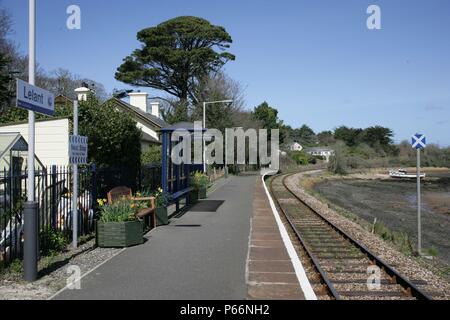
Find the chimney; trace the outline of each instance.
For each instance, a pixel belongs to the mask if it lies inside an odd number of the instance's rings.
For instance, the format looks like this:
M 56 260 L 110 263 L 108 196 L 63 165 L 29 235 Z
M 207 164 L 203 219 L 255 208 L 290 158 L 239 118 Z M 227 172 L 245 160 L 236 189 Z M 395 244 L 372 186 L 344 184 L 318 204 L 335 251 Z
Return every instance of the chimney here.
M 148 94 L 144 92 L 135 92 L 133 93 L 129 93 L 130 101 L 130 103 L 131 105 L 140 109 L 144 112 L 147 113 L 147 104 Z
M 92 91 L 88 88 L 84 87 L 80 87 L 80 88 L 75 89 L 75 94 L 76 92 L 78 101 L 87 101 L 88 94 Z
M 151 105 L 151 114 L 156 117 L 159 118 L 160 118 L 160 104 L 157 100 L 156 102 L 152 102 Z

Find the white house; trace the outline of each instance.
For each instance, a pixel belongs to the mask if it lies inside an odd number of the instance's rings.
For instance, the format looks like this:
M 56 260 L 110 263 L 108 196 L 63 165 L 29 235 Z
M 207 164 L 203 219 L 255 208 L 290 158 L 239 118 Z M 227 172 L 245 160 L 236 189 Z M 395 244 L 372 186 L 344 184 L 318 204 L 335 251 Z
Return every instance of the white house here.
M 142 132 L 141 144 L 143 151 L 147 150 L 151 145 L 160 144 L 160 134 L 159 132 L 162 128 L 170 126 L 165 121 L 161 119 L 160 104 L 158 101 L 150 101 L 148 98 L 148 94 L 144 92 L 129 93 L 129 102 L 115 98 L 110 99 L 108 102 L 113 104 L 115 108 L 123 112 L 130 114 L 133 119 L 137 124 L 137 126 Z
M 330 158 L 330 157 L 334 155 L 334 150 L 327 148 L 319 147 L 315 147 L 313 148 L 309 148 L 305 150 L 305 152 L 313 156 L 319 156 L 325 158 L 326 162 L 329 162 Z
M 301 145 L 297 142 L 292 143 L 289 147 L 290 149 L 290 151 L 297 152 L 302 151 L 303 149 L 302 145 Z
M 59 119 L 41 120 L 37 120 L 35 126 L 35 149 L 36 155 L 40 160 L 44 166 L 49 166 L 54 165 L 65 166 L 69 164 L 69 137 L 70 131 L 68 118 L 57 118 Z M 0 133 L 8 133 L 15 132 L 20 133 L 28 144 L 28 122 L 9 124 L 0 124 Z

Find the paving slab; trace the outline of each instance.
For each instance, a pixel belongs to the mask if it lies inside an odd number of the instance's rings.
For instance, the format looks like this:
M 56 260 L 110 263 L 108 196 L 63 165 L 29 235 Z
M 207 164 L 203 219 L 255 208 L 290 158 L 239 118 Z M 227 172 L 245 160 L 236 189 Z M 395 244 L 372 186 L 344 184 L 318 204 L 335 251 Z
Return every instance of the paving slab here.
M 282 238 L 279 228 L 272 211 L 260 176 L 256 183 L 253 204 L 253 215 L 251 223 L 251 233 L 249 245 L 249 252 L 247 265 L 248 300 L 304 300 L 305 298 L 294 269 L 293 265 Z

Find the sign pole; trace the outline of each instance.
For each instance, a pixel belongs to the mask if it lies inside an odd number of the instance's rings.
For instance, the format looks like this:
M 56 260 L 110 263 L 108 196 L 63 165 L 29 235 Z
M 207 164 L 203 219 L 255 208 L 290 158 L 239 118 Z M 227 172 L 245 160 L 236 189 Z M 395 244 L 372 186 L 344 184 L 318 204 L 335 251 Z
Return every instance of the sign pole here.
M 25 238 L 24 249 L 24 280 L 28 282 L 33 282 L 37 280 L 38 274 L 37 258 L 38 250 L 38 206 L 35 201 L 35 150 L 35 113 L 29 110 L 28 115 L 29 132 L 28 135 L 28 181 L 27 202 L 24 207 L 24 234 Z M 35 86 L 36 51 L 36 0 L 29 0 L 29 84 Z
M 74 163 L 73 166 L 73 199 L 72 208 L 73 218 L 72 216 L 73 224 L 72 222 L 73 228 L 73 249 L 77 249 L 78 245 L 78 164 Z M 74 102 L 74 108 L 73 113 L 74 111 L 73 127 L 74 125 L 73 132 L 74 136 L 78 136 L 78 102 L 76 99 Z
M 203 124 L 202 133 L 203 155 L 203 170 L 205 174 L 207 173 L 206 158 L 206 143 L 204 135 L 204 131 L 206 128 L 206 107 L 207 103 L 205 101 L 203 104 Z
M 421 229 L 421 176 L 421 150 L 419 147 L 417 150 L 417 201 L 418 229 L 418 254 L 421 255 L 422 248 Z

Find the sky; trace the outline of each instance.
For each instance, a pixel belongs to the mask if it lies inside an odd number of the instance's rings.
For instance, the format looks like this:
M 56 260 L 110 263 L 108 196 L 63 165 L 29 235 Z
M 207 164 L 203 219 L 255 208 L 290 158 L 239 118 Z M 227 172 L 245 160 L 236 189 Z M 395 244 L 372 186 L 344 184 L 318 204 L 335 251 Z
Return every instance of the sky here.
M 136 0 L 37 0 L 37 58 L 40 66 L 49 71 L 59 68 L 65 68 L 76 74 L 102 83 L 110 93 L 115 88 L 128 88 L 128 86 L 115 80 L 114 75 L 122 60 L 141 44 L 135 38 L 139 30 L 156 25 L 168 19 L 183 15 L 199 16 L 226 28 L 234 40 L 230 52 L 236 55 L 237 60 L 226 65 L 225 71 L 245 88 L 246 104 L 249 109 L 265 101 L 279 110 L 279 117 L 294 128 L 306 123 L 316 131 L 331 130 L 341 125 L 356 127 L 380 125 L 394 129 L 396 142 L 409 139 L 416 132 L 426 134 L 429 142 L 450 147 L 450 1 L 446 0 L 281 0 L 277 1 L 235 0 L 222 1 L 210 0 L 168 0 L 162 1 Z M 0 4 L 8 8 L 12 15 L 15 32 L 12 36 L 25 54 L 28 49 L 28 0 L 1 0 Z M 76 4 L 81 8 L 81 30 L 70 30 L 66 28 L 67 6 Z M 369 16 L 366 9 L 373 3 L 381 8 L 381 30 L 368 30 L 366 22 Z M 151 93 L 154 89 L 143 89 Z

